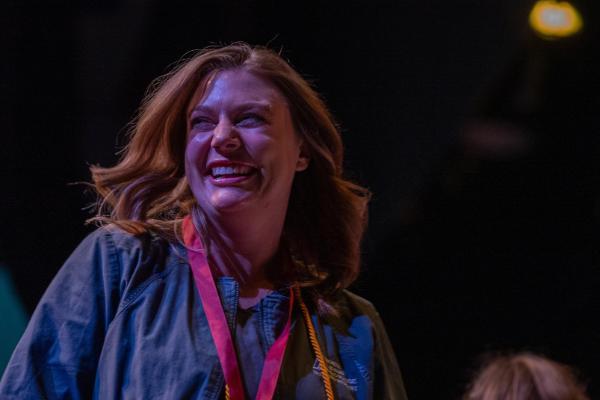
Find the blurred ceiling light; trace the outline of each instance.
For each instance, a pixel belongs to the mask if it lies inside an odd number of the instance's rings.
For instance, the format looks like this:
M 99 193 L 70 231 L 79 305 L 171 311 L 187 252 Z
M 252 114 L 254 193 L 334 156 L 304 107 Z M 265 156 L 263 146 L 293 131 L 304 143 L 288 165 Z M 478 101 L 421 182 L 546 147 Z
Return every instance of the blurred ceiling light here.
M 580 31 L 583 25 L 582 19 L 576 8 L 570 3 L 566 1 L 542 0 L 538 0 L 535 4 L 530 13 L 529 18 L 529 22 L 534 31 L 544 38 L 549 39 L 561 38 L 570 36 Z

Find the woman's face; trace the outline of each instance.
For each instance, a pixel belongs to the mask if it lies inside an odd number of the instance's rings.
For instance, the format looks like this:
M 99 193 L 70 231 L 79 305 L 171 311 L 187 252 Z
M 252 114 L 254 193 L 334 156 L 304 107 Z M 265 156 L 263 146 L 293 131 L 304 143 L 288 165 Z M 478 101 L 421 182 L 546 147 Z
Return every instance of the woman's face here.
M 221 71 L 208 83 L 204 96 L 196 95 L 189 106 L 188 119 L 188 142 L 186 150 L 186 174 L 192 191 L 200 206 L 209 217 L 217 218 L 227 213 L 267 211 L 277 215 L 285 215 L 295 172 L 307 168 L 308 160 L 301 152 L 301 140 L 295 132 L 287 103 L 278 89 L 265 79 L 242 69 Z

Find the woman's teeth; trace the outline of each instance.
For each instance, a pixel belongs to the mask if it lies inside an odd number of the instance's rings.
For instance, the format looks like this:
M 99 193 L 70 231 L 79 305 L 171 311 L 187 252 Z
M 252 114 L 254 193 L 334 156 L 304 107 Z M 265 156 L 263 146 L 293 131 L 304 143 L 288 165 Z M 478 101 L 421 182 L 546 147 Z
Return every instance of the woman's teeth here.
M 251 167 L 238 165 L 239 166 L 223 166 L 215 167 L 211 169 L 211 175 L 216 178 L 221 177 L 227 175 L 247 175 L 251 173 L 252 169 Z

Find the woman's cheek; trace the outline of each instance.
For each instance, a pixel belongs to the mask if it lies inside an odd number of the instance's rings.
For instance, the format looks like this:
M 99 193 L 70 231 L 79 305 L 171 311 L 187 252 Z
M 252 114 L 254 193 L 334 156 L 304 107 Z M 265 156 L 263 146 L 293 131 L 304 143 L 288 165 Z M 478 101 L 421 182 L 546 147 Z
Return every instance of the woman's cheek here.
M 200 166 L 205 164 L 206 158 L 210 147 L 209 138 L 205 135 L 198 134 L 193 136 L 189 141 L 186 148 L 186 161 L 192 162 Z
M 207 158 L 210 147 L 208 138 L 196 134 L 188 143 L 185 152 L 185 161 L 186 175 L 190 183 L 195 181 L 200 178 L 203 169 L 207 163 Z

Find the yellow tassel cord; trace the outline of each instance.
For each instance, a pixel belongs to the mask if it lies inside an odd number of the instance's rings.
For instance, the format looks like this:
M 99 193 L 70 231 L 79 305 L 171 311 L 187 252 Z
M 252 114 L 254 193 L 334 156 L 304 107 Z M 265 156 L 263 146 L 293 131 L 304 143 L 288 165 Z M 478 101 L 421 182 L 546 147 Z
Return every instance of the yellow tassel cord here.
M 321 368 L 322 379 L 323 381 L 326 394 L 328 400 L 334 400 L 334 396 L 328 366 L 318 341 L 314 327 L 307 308 L 302 298 L 300 290 L 298 286 L 294 287 L 296 297 L 297 297 L 308 331 L 310 343 Z
M 307 327 L 309 336 L 310 343 L 321 368 L 321 373 L 327 400 L 334 400 L 334 396 L 328 366 L 326 362 L 319 343 L 316 334 L 308 309 L 303 300 L 301 294 L 299 287 L 295 285 L 294 292 L 300 306 L 301 311 Z M 228 385 L 225 385 L 225 400 L 230 400 L 230 394 Z

